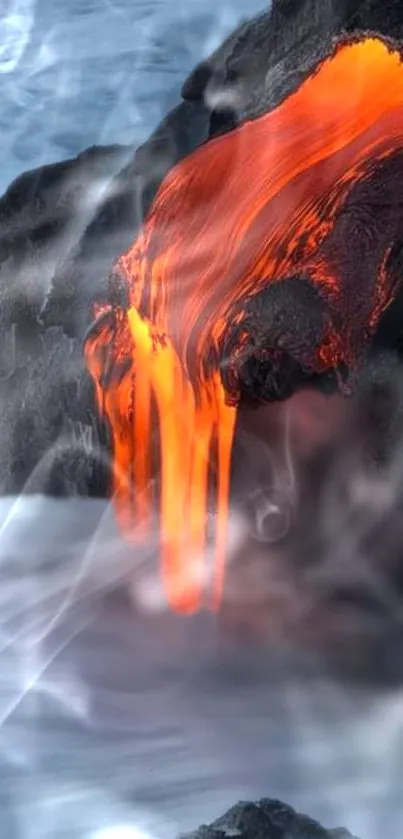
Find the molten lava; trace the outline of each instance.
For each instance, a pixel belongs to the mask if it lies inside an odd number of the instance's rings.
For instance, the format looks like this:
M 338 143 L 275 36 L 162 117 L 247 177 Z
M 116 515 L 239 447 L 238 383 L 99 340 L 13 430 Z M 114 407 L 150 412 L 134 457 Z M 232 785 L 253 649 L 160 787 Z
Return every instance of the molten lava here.
M 114 453 L 114 495 L 119 524 L 127 536 L 147 525 L 154 502 L 150 488 L 158 448 L 160 462 L 161 566 L 168 599 L 173 609 L 189 613 L 203 605 L 207 510 L 211 495 L 211 462 L 215 463 L 216 540 L 212 605 L 218 607 L 223 590 L 231 458 L 243 364 L 251 355 L 259 362 L 272 364 L 286 351 L 295 357 L 303 370 L 316 374 L 356 365 L 369 338 L 394 295 L 396 285 L 387 263 L 398 233 L 396 214 L 374 211 L 372 180 L 382 165 L 403 149 L 403 69 L 399 52 L 374 36 L 339 44 L 294 94 L 272 111 L 204 144 L 173 168 L 162 183 L 136 241 L 118 261 L 110 281 L 125 286 L 126 304 L 97 307 L 96 322 L 86 338 L 85 355 L 96 388 L 99 408 L 110 424 Z M 323 316 L 315 332 L 301 323 L 293 295 L 274 318 L 275 304 L 252 315 L 254 300 L 269 288 L 288 288 L 287 279 L 297 277 L 295 289 L 310 286 Z M 152 445 L 157 427 L 159 438 L 157 449 Z M 361 214 L 360 202 L 370 201 Z M 290 321 L 284 330 L 288 308 Z

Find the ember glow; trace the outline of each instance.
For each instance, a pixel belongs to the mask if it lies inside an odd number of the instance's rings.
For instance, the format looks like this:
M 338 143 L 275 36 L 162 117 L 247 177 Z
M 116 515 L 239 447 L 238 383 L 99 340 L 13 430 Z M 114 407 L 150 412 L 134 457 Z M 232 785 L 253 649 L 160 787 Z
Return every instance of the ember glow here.
M 369 182 L 375 169 L 403 149 L 403 70 L 400 54 L 376 37 L 341 43 L 297 91 L 273 111 L 207 143 L 172 168 L 159 189 L 138 237 L 114 268 L 110 287 L 121 284 L 125 303 L 97 306 L 95 323 L 85 342 L 86 361 L 95 383 L 99 408 L 110 424 L 114 450 L 114 496 L 119 524 L 126 536 L 147 527 L 155 501 L 150 490 L 152 474 L 160 467 L 161 569 L 169 603 L 173 609 L 187 614 L 205 605 L 217 608 L 222 597 L 232 448 L 241 389 L 240 376 L 243 361 L 251 354 L 263 361 L 292 346 L 304 370 L 318 374 L 344 366 L 354 369 L 366 343 L 395 292 L 393 281 L 387 266 L 396 231 L 389 228 L 341 243 L 342 211 L 358 183 Z M 318 295 L 325 312 L 320 334 L 312 337 L 308 348 L 290 323 L 291 336 L 281 335 L 259 347 L 256 337 L 264 325 L 246 318 L 247 304 L 267 289 L 298 274 Z M 210 603 L 205 600 L 205 558 L 207 508 L 210 503 L 212 476 L 215 480 L 216 527 L 214 577 Z M 360 263 L 358 273 L 352 274 L 351 260 L 355 246 Z M 364 259 L 368 240 L 373 261 Z M 158 446 L 152 445 L 158 428 Z

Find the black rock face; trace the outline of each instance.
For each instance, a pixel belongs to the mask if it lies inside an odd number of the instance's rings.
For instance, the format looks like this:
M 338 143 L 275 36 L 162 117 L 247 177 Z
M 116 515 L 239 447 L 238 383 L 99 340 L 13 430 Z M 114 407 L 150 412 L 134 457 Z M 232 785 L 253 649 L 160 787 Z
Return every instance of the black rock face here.
M 256 803 L 240 802 L 219 818 L 208 826 L 203 826 L 181 839 L 236 839 L 290 839 L 354 839 L 349 832 L 342 828 L 327 830 L 310 818 L 295 812 L 291 807 L 277 800 L 271 799 L 262 799 Z
M 297 87 L 329 50 L 333 39 L 344 33 L 368 31 L 399 40 L 403 34 L 403 19 L 397 0 L 387 0 L 383 4 L 376 0 L 324 0 L 320 3 L 315 0 L 274 0 L 270 11 L 239 27 L 211 57 L 196 68 L 184 83 L 182 94 L 186 100 L 214 105 L 214 111 L 227 110 L 230 103 L 238 121 L 260 115 L 277 105 Z M 222 120 L 219 131 L 226 129 Z
M 313 352 L 321 343 L 325 333 L 327 312 L 325 302 L 309 279 L 303 276 L 292 276 L 268 286 L 242 305 L 242 319 L 235 329 L 228 328 L 225 343 L 221 350 L 223 359 L 221 376 L 227 394 L 239 393 L 239 405 L 246 406 L 264 404 L 287 399 L 306 384 L 314 385 L 322 392 L 333 392 L 338 384 L 334 372 L 315 376 L 304 369 L 301 362 L 310 359 Z M 238 335 L 240 328 L 247 332 L 248 339 L 239 358 L 239 342 Z

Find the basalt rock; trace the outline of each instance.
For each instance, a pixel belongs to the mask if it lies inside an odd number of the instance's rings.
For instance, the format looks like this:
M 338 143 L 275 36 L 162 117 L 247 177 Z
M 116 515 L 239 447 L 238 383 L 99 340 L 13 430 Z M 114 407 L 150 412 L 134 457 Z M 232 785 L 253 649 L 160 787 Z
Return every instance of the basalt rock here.
M 354 839 L 349 832 L 342 828 L 326 830 L 318 822 L 296 812 L 289 806 L 277 800 L 271 799 L 262 799 L 255 803 L 247 802 L 239 802 L 226 813 L 209 825 L 204 825 L 194 832 L 187 834 L 182 839 L 239 839 Z

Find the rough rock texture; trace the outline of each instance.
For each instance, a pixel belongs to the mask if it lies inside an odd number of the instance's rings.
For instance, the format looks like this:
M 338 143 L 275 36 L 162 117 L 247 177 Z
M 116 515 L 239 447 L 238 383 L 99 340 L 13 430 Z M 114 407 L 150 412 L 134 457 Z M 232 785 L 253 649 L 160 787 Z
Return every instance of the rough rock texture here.
M 264 798 L 255 803 L 245 802 L 239 802 L 226 813 L 209 825 L 202 826 L 182 839 L 233 839 L 237 837 L 241 839 L 355 839 L 345 829 L 339 828 L 327 830 L 310 818 L 295 812 L 292 808 L 277 800 Z
M 403 36 L 403 19 L 397 0 L 387 0 L 383 4 L 376 0 L 324 0 L 320 3 L 315 0 L 274 0 L 270 11 L 241 26 L 209 59 L 198 66 L 186 81 L 182 89 L 183 97 L 190 101 L 204 101 L 211 106 L 215 103 L 217 111 L 227 109 L 230 102 L 239 120 L 259 115 L 272 108 L 293 91 L 329 50 L 332 40 L 343 32 L 372 31 L 397 39 Z M 222 119 L 221 129 L 226 126 Z
M 400 0 L 366 0 L 277 0 L 270 11 L 243 25 L 185 81 L 182 101 L 162 122 L 147 142 L 137 150 L 119 147 L 90 149 L 74 159 L 24 174 L 13 183 L 0 200 L 0 396 L 2 408 L 0 420 L 0 493 L 45 489 L 55 493 L 104 494 L 108 492 L 107 433 L 99 424 L 95 413 L 92 388 L 82 361 L 82 339 L 91 317 L 91 300 L 101 295 L 109 269 L 120 253 L 130 244 L 166 171 L 180 158 L 217 133 L 230 129 L 239 121 L 269 110 L 293 89 L 327 51 L 333 37 L 343 31 L 372 30 L 397 38 L 403 37 L 403 13 Z M 396 301 L 380 330 L 380 343 L 394 348 L 403 346 L 401 324 L 402 300 Z

